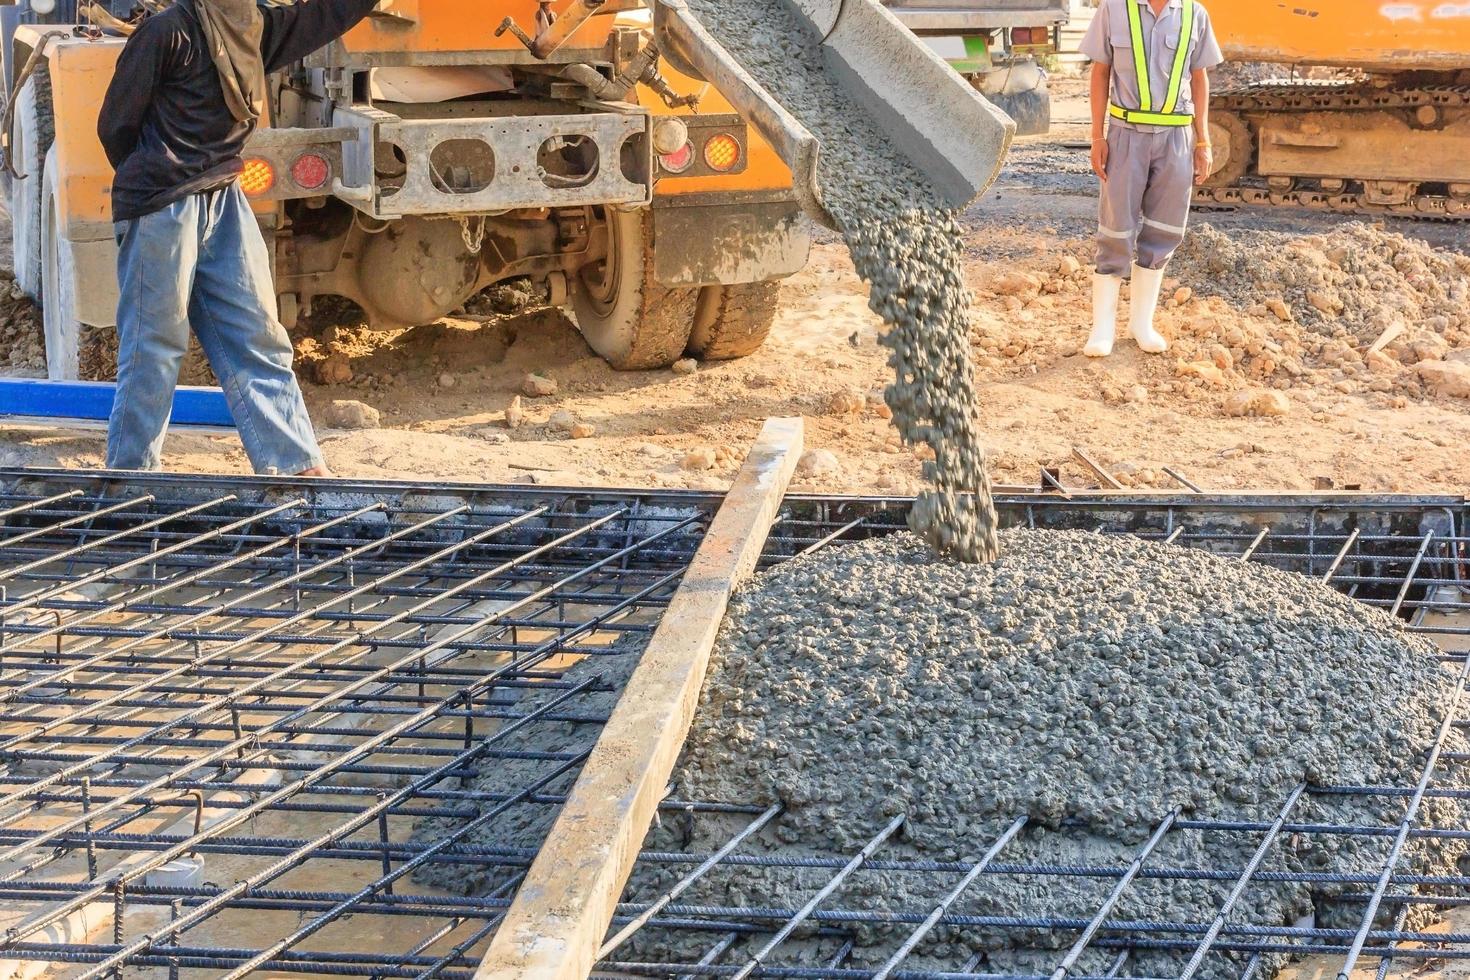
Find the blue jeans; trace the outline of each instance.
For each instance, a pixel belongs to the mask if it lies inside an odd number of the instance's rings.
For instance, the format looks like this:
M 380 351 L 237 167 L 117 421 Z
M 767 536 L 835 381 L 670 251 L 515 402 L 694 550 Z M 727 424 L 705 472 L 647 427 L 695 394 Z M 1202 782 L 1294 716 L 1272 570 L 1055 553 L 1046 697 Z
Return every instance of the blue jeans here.
M 247 201 L 237 182 L 226 187 L 188 197 L 163 209 L 116 225 L 120 295 L 117 322 L 119 341 L 117 390 L 108 430 L 107 465 L 110 469 L 159 469 L 166 426 L 191 326 L 223 389 L 247 455 L 258 473 L 293 474 L 324 464 L 292 365 L 292 345 L 277 317 L 267 248 Z

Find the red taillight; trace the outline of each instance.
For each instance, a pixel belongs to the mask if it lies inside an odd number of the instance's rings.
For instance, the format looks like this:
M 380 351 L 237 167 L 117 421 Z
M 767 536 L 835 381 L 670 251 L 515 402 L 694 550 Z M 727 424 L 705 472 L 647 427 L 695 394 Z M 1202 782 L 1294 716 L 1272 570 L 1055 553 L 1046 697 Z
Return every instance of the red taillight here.
M 325 158 L 315 153 L 307 152 L 298 157 L 291 166 L 291 177 L 295 184 L 304 189 L 310 190 L 319 188 L 325 185 L 330 176 L 330 166 Z
M 739 163 L 741 156 L 741 145 L 735 137 L 727 133 L 720 133 L 707 140 L 704 146 L 704 162 L 712 169 L 718 172 L 728 172 Z
M 660 166 L 667 172 L 677 174 L 688 170 L 694 159 L 694 152 L 692 144 L 686 142 L 681 148 L 671 153 L 659 155 Z
M 244 161 L 244 168 L 241 173 L 240 180 L 241 187 L 247 196 L 260 196 L 271 190 L 275 182 L 275 175 L 273 167 L 268 161 L 258 158 L 251 158 Z

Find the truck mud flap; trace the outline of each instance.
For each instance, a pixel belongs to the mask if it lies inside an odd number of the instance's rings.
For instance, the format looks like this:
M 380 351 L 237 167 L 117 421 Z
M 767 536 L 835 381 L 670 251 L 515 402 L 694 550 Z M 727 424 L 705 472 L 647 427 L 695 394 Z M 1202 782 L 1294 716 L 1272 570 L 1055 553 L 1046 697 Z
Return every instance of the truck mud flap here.
M 755 203 L 735 202 L 689 204 L 673 199 L 654 199 L 654 278 L 665 286 L 698 286 L 757 282 L 789 276 L 806 266 L 812 239 L 797 203 L 789 201 Z

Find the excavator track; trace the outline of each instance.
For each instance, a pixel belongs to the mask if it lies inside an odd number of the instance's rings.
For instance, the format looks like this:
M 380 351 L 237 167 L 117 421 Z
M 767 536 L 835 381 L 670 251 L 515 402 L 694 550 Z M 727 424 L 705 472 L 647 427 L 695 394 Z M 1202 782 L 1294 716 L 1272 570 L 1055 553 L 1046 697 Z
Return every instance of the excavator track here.
M 1423 220 L 1470 221 L 1470 188 L 1442 183 L 1424 179 L 1404 199 L 1390 203 L 1372 200 L 1361 181 L 1323 181 L 1314 176 L 1277 175 L 1274 181 L 1249 173 L 1256 160 L 1256 128 L 1246 121 L 1252 117 L 1301 113 L 1394 111 L 1446 113 L 1470 109 L 1470 85 L 1444 85 L 1413 87 L 1385 87 L 1362 82 L 1269 82 L 1220 92 L 1211 99 L 1212 114 L 1232 136 L 1232 150 L 1237 159 L 1226 168 L 1224 182 L 1216 183 L 1221 173 L 1195 192 L 1195 206 L 1205 209 L 1246 207 L 1287 208 L 1378 217 L 1393 216 Z M 1237 162 L 1242 151 L 1248 154 L 1244 163 Z

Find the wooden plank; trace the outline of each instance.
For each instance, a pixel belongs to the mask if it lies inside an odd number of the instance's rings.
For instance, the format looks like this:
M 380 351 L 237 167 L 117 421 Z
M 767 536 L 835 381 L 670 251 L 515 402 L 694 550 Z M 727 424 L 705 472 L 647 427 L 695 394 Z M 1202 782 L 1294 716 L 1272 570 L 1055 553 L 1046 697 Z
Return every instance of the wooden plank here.
M 1075 459 L 1094 473 L 1103 484 L 1103 489 L 1118 490 L 1124 489 L 1121 483 L 1114 478 L 1105 468 L 1079 447 L 1073 447 L 1072 454 Z
M 476 973 L 476 980 L 585 980 L 691 725 L 713 643 L 733 589 L 754 570 L 802 449 L 803 428 L 801 419 L 768 420 L 714 519 L 543 846 L 529 870 Z

